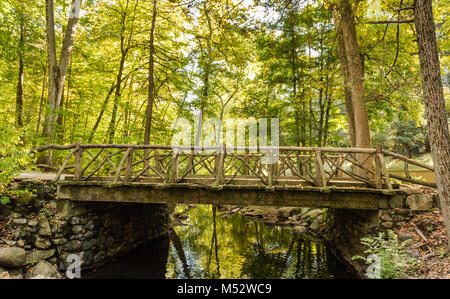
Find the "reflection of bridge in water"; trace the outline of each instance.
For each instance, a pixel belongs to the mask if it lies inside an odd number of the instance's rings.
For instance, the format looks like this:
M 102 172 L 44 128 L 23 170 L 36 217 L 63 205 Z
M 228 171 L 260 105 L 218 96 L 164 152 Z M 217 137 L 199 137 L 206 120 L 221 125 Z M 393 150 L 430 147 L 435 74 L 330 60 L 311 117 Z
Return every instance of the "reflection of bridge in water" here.
M 103 144 L 83 144 L 77 143 L 69 145 L 46 145 L 33 150 L 39 155 L 45 155 L 47 163 L 36 166 L 56 172 L 49 177 L 57 183 L 59 197 L 77 201 L 110 202 L 169 203 L 235 205 L 291 206 L 322 207 L 377 210 L 380 206 L 380 201 L 394 196 L 405 191 L 409 187 L 399 184 L 403 182 L 433 187 L 434 183 L 413 178 L 408 172 L 403 176 L 388 172 L 385 160 L 386 156 L 400 160 L 415 167 L 433 171 L 433 167 L 382 149 L 362 148 L 268 147 L 242 148 L 241 152 L 236 153 L 234 148 L 208 148 L 203 152 L 195 152 L 195 148 L 152 145 Z M 18 178 L 35 178 L 46 177 L 43 173 L 32 173 Z M 276 163 L 264 164 L 264 160 L 276 155 Z

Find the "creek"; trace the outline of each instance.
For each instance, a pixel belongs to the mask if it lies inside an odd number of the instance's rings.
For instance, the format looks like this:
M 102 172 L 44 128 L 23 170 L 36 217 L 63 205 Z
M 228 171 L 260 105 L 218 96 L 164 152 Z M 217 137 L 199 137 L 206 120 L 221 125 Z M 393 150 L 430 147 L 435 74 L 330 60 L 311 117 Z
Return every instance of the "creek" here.
M 166 278 L 170 279 L 183 278 L 227 278 L 231 279 L 240 278 L 269 278 L 273 279 L 284 278 L 354 278 L 345 264 L 341 262 L 321 240 L 308 235 L 299 235 L 287 227 L 267 225 L 257 220 L 246 217 L 239 214 L 224 214 L 213 211 L 210 205 L 199 205 L 185 212 L 188 218 L 184 221 L 185 225 L 179 225 L 174 227 L 169 236 L 158 238 L 136 249 L 132 254 L 119 258 L 114 262 L 92 272 L 82 273 L 82 278 Z

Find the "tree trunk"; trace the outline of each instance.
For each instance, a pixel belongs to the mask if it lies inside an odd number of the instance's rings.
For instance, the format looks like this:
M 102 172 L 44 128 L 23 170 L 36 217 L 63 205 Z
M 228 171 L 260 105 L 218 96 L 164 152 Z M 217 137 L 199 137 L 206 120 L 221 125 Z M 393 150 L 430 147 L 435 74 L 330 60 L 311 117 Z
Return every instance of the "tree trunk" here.
M 349 0 L 340 0 L 339 10 L 340 16 L 340 24 L 342 31 L 342 38 L 344 46 L 345 57 L 347 61 L 351 94 L 351 98 L 354 118 L 355 142 L 356 147 L 366 148 L 371 146 L 370 137 L 370 133 L 366 103 L 364 97 L 364 76 L 360 52 L 358 43 L 354 18 L 354 12 Z
M 207 6 L 207 2 L 204 2 L 204 11 L 208 26 L 208 35 L 206 36 L 207 50 L 207 58 L 203 80 L 203 86 L 201 99 L 200 106 L 200 112 L 198 117 L 198 121 L 197 128 L 193 129 L 197 131 L 194 134 L 194 146 L 199 148 L 202 144 L 202 131 L 203 117 L 209 94 L 209 82 L 211 70 L 212 58 L 212 48 L 211 43 L 213 31 L 211 20 Z
M 442 214 L 446 225 L 449 250 L 450 248 L 450 143 L 449 127 L 445 105 L 443 87 L 440 72 L 440 67 L 433 16 L 431 0 L 415 0 L 414 16 L 421 69 L 422 85 L 424 99 L 432 156 L 434 164 L 436 179 Z
M 348 132 L 350 140 L 350 144 L 352 147 L 356 147 L 355 126 L 354 116 L 353 113 L 350 77 L 347 58 L 346 59 L 341 20 L 339 13 L 337 5 L 333 10 L 333 16 L 335 24 L 336 30 L 336 36 L 337 50 L 341 68 L 342 75 L 344 82 L 344 95 L 346 111 L 348 127 Z
M 22 19 L 22 23 L 20 26 L 20 36 L 19 59 L 19 71 L 17 87 L 16 102 L 16 123 L 18 128 L 22 128 L 23 126 L 23 118 L 22 120 L 23 112 L 23 81 L 24 67 L 23 54 L 24 32 L 24 28 L 23 21 Z
M 103 115 L 105 111 L 109 100 L 116 87 L 116 83 L 114 82 L 111 86 L 111 87 L 102 104 L 101 109 L 98 116 L 90 135 L 88 139 L 88 143 L 92 143 L 91 142 L 98 127 L 101 121 Z
M 118 74 L 117 73 L 116 83 L 117 81 L 115 92 L 113 104 L 113 108 L 110 123 L 109 122 L 107 141 L 109 143 L 113 143 L 115 134 L 116 122 L 117 112 L 118 108 L 118 104 L 121 94 L 121 86 L 123 70 L 127 52 L 123 50 L 123 41 L 124 37 L 122 37 L 121 42 L 121 57 Z
M 46 20 L 47 42 L 49 76 L 48 100 L 49 110 L 46 115 L 44 123 L 43 134 L 49 141 L 53 141 L 55 137 L 55 127 L 58 117 L 58 110 L 61 104 L 63 88 L 74 41 L 75 28 L 78 22 L 78 14 L 76 12 L 81 4 L 81 0 L 74 0 L 71 7 L 71 13 L 68 22 L 58 63 L 57 64 L 56 51 L 56 43 L 54 23 L 54 0 L 46 0 Z
M 155 96 L 154 91 L 155 93 L 154 74 L 154 55 L 155 51 L 154 44 L 154 40 L 156 20 L 157 12 L 157 0 L 153 0 L 153 4 L 152 21 L 151 26 L 150 39 L 149 68 L 149 72 L 148 79 L 149 83 L 148 90 L 148 102 L 146 112 L 146 120 L 144 138 L 144 144 L 147 145 L 150 143 L 151 126 L 152 122 L 153 105 Z
M 45 66 L 44 69 L 44 75 L 42 85 L 42 89 L 41 93 L 39 110 L 38 114 L 38 118 L 36 128 L 36 139 L 39 135 L 39 131 L 41 119 L 42 113 L 43 103 L 44 101 L 45 87 L 47 72 L 47 66 Z

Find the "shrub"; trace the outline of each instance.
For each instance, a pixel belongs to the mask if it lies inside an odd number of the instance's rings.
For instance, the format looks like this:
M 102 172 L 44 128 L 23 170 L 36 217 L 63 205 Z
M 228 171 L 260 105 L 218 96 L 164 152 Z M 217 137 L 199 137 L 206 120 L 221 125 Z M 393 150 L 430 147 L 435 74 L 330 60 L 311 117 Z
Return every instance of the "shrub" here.
M 406 246 L 410 239 L 404 242 L 400 242 L 397 235 L 393 231 L 389 230 L 387 235 L 381 231 L 377 237 L 366 237 L 361 239 L 361 243 L 367 247 L 364 253 L 369 255 L 365 257 L 357 255 L 352 257 L 352 260 L 359 259 L 364 260 L 366 264 L 370 264 L 366 274 L 368 278 L 387 279 L 392 279 L 399 278 L 401 274 L 414 272 L 418 265 L 418 260 L 408 255 L 406 251 Z
M 23 147 L 20 135 L 17 130 L 8 126 L 5 126 L 1 129 L 4 131 L 0 135 L 0 193 L 4 190 L 5 186 L 9 184 L 12 178 L 16 175 L 20 173 L 31 160 L 28 150 Z

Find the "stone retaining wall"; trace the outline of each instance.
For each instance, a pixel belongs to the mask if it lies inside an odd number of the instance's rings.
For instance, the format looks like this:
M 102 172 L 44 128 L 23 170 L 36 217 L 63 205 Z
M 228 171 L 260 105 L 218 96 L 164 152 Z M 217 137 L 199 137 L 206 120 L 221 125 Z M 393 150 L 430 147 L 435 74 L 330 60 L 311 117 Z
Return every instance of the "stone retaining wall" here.
M 6 270 L 11 278 L 15 278 L 43 276 L 48 277 L 63 277 L 68 264 L 67 257 L 72 254 L 79 254 L 82 269 L 94 268 L 109 262 L 118 256 L 126 254 L 147 241 L 158 237 L 167 233 L 169 229 L 169 212 L 167 206 L 162 204 L 79 203 L 56 199 L 54 186 L 39 182 L 23 182 L 19 188 L 25 188 L 33 190 L 36 196 L 30 200 L 16 199 L 6 206 L 0 205 L 0 214 L 9 221 L 8 229 L 11 234 L 9 238 L 0 241 L 0 274 Z
M 367 266 L 360 261 L 352 261 L 353 255 L 362 255 L 365 249 L 361 244 L 360 239 L 370 235 L 374 235 L 378 232 L 398 227 L 407 222 L 413 217 L 419 213 L 428 212 L 439 207 L 437 196 L 435 193 L 426 194 L 420 193 L 405 192 L 397 195 L 383 202 L 379 211 L 364 211 L 350 210 L 330 209 L 328 212 L 326 229 L 323 235 L 333 247 L 356 271 L 362 278 Z
M 390 199 L 383 202 L 379 215 L 379 224 L 382 228 L 389 229 L 399 226 L 408 221 L 415 215 L 422 212 L 427 212 L 439 206 L 437 196 L 435 193 L 426 194 L 420 193 L 405 193 L 394 196 Z

